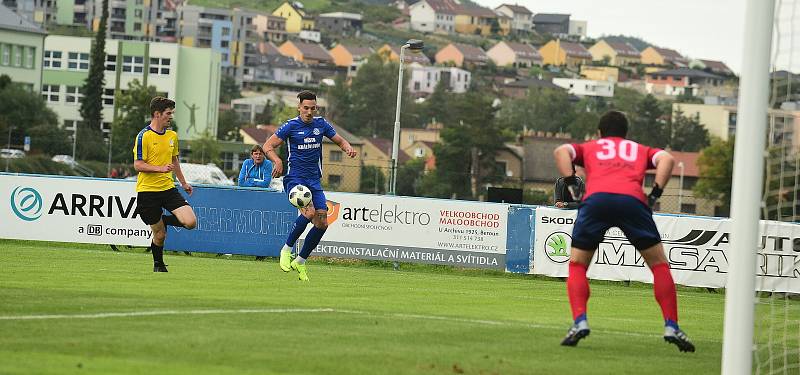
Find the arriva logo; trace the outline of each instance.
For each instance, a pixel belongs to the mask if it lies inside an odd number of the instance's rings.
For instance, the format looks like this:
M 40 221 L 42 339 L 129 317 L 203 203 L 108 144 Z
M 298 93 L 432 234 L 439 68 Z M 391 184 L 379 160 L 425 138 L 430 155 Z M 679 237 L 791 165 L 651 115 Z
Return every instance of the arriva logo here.
M 559 263 L 566 263 L 569 259 L 569 251 L 571 244 L 571 236 L 564 232 L 555 232 L 550 234 L 545 241 L 546 246 L 545 253 L 548 258 L 554 262 Z
M 19 186 L 12 191 L 10 202 L 13 212 L 21 219 L 25 221 L 33 221 L 37 219 L 42 215 L 43 201 L 39 192 L 32 188 L 28 187 L 23 188 Z

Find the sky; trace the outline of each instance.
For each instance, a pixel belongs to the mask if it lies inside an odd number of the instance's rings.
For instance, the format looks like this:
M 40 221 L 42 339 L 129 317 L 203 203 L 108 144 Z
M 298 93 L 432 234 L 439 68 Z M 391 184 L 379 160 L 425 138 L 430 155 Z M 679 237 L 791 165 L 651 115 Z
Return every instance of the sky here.
M 587 35 L 594 38 L 606 35 L 622 34 L 641 38 L 652 44 L 673 49 L 688 57 L 723 61 L 737 74 L 741 72 L 744 29 L 745 0 L 474 0 L 481 5 L 493 8 L 505 3 L 523 5 L 534 13 L 562 13 L 571 14 L 571 19 L 587 21 Z M 784 61 L 780 65 L 796 67 L 800 64 L 800 0 L 777 0 L 780 5 L 780 17 L 790 29 L 793 23 L 796 30 L 783 29 L 779 60 Z M 788 44 L 793 43 L 796 48 L 790 53 Z M 794 57 L 790 63 L 787 59 L 792 52 Z

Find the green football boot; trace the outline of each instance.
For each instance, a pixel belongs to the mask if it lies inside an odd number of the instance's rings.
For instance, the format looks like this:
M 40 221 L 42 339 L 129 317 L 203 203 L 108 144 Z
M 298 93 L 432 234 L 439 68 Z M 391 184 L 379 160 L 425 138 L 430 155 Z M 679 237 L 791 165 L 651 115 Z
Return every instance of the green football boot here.
M 280 258 L 279 263 L 280 267 L 284 272 L 288 272 L 292 269 L 290 264 L 292 260 L 292 258 L 291 249 L 289 250 L 281 250 L 280 253 Z
M 291 269 L 297 270 L 298 274 L 298 279 L 301 281 L 309 281 L 309 279 L 307 275 L 307 272 L 305 263 L 299 263 L 295 260 L 290 263 Z

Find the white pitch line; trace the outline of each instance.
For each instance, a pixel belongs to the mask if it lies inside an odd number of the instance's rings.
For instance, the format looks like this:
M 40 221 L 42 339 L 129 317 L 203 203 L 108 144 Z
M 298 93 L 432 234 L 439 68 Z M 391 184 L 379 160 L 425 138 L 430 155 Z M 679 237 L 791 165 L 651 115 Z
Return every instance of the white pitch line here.
M 268 313 L 302 313 L 331 312 L 335 312 L 335 309 L 325 308 L 317 309 L 236 309 L 228 310 L 222 309 L 200 310 L 165 310 L 145 311 L 123 312 L 114 312 L 90 314 L 68 314 L 44 315 L 0 316 L 0 320 L 36 320 L 59 319 L 92 319 L 116 317 L 129 317 L 146 316 L 169 315 L 196 315 L 219 314 L 227 314 Z
M 121 317 L 155 316 L 162 315 L 201 315 L 224 314 L 274 314 L 297 313 L 331 313 L 367 315 L 394 318 L 418 320 L 433 320 L 480 325 L 503 326 L 518 326 L 527 328 L 540 329 L 562 330 L 565 326 L 548 325 L 513 321 L 503 321 L 476 319 L 431 315 L 396 313 L 381 313 L 353 310 L 341 310 L 330 308 L 294 308 L 292 309 L 219 309 L 197 310 L 165 310 L 99 313 L 91 314 L 69 314 L 35 315 L 0 316 L 0 321 L 7 320 L 43 320 L 66 319 L 95 319 Z M 635 337 L 654 338 L 660 335 L 610 330 L 595 330 L 596 333 Z M 703 340 L 716 342 L 719 340 Z

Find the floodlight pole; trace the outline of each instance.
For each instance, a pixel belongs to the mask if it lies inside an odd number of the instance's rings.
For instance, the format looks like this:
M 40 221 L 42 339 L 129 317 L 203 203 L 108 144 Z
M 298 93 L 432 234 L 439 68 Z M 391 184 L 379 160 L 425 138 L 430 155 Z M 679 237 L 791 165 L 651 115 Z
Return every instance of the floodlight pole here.
M 775 0 L 748 0 L 746 4 L 743 51 L 745 51 L 740 80 L 738 125 L 736 129 L 732 185 L 731 216 L 730 265 L 727 277 L 726 290 L 721 373 L 725 375 L 738 374 L 750 374 L 752 370 L 757 253 L 759 240 L 759 223 L 765 147 L 766 143 L 766 127 L 770 64 Z
M 392 195 L 396 195 L 396 183 L 398 163 L 400 126 L 401 100 L 402 96 L 404 55 L 405 49 L 409 48 L 413 50 L 421 50 L 423 47 L 423 42 L 419 40 L 410 40 L 400 48 L 397 90 L 395 119 L 393 133 L 392 155 L 390 167 L 391 171 L 389 191 L 388 194 Z

